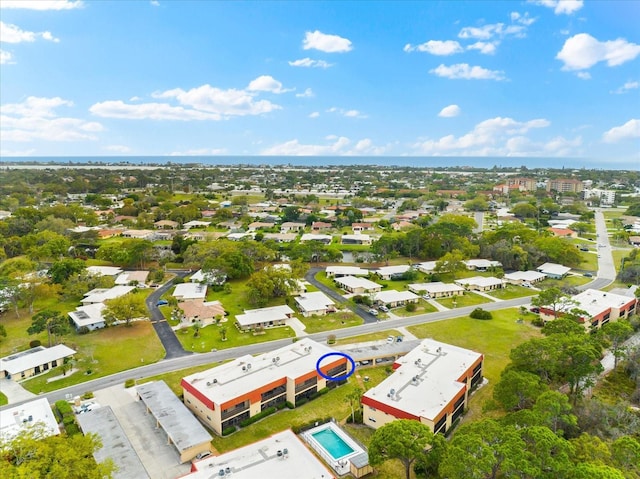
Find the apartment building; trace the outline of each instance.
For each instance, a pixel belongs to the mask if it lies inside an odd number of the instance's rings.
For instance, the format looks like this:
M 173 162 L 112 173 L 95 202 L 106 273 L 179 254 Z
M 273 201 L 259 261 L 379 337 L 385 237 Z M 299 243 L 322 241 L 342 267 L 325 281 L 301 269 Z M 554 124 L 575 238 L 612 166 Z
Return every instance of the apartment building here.
M 230 426 L 234 426 L 270 407 L 288 402 L 294 405 L 303 399 L 307 399 L 318 391 L 326 387 L 334 387 L 342 381 L 330 381 L 323 377 L 315 367 L 318 362 L 325 354 L 336 352 L 325 345 L 306 338 L 281 348 L 258 356 L 246 355 L 224 364 L 183 378 L 181 383 L 185 405 L 210 428 L 219 434 Z M 337 377 L 345 375 L 348 369 L 348 360 L 341 356 L 331 356 L 323 360 L 320 365 L 320 370 L 326 377 Z
M 575 193 L 579 193 L 583 191 L 583 183 L 581 180 L 573 179 L 551 179 L 547 181 L 546 188 L 548 192 L 552 191 L 556 191 L 562 193 L 572 192 Z

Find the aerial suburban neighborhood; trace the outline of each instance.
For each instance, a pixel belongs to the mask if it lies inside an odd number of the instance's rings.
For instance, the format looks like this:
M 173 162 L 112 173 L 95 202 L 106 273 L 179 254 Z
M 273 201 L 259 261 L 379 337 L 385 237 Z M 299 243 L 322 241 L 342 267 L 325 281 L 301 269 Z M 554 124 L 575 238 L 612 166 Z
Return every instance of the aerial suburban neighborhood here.
M 640 478 L 640 323 L 637 312 L 640 293 L 640 176 L 637 171 L 449 168 L 250 166 L 94 164 L 77 165 L 24 163 L 2 165 L 0 189 L 0 438 L 4 464 L 17 441 L 32 441 L 33 452 L 43 440 L 72 454 L 70 447 L 88 452 L 82 465 L 102 477 L 127 478 L 296 477 L 472 478 L 511 477 L 525 469 L 529 478 Z M 585 457 L 601 457 L 595 472 Z M 496 443 L 518 452 L 498 452 Z

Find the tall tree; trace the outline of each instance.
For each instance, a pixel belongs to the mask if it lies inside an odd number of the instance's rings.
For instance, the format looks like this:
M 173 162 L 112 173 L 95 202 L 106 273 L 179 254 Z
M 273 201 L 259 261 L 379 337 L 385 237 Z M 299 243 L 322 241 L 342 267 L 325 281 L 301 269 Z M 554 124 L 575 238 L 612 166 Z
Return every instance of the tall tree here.
M 398 459 L 404 466 L 406 479 L 410 479 L 411 467 L 418 458 L 427 453 L 427 449 L 434 443 L 434 435 L 428 427 L 418 421 L 402 419 L 393 421 L 376 430 L 371 439 L 368 452 L 371 465 L 375 466 L 391 459 Z
M 32 317 L 32 324 L 27 330 L 29 335 L 38 334 L 46 330 L 48 337 L 48 346 L 52 347 L 52 340 L 57 336 L 63 335 L 69 332 L 69 322 L 64 318 L 60 312 L 51 310 L 44 310 L 39 312 Z
M 528 372 L 512 370 L 505 370 L 501 376 L 500 380 L 495 386 L 493 393 L 494 400 L 500 404 L 506 411 L 513 411 L 531 407 L 539 396 L 548 389 L 541 381 L 539 376 Z
M 118 321 L 124 321 L 126 326 L 130 326 L 131 321 L 136 318 L 143 317 L 147 318 L 147 310 L 142 298 L 133 294 L 127 294 L 116 298 L 105 301 L 105 307 L 102 314 L 109 324 Z
M 610 322 L 601 327 L 599 334 L 606 341 L 611 352 L 614 357 L 614 369 L 616 368 L 620 358 L 624 357 L 625 353 L 624 343 L 633 333 L 633 328 L 629 323 L 623 320 L 619 320 L 614 322 Z
M 540 308 L 549 308 L 553 313 L 554 319 L 557 319 L 560 313 L 568 308 L 571 302 L 570 298 L 557 287 L 551 287 L 540 292 L 536 297 L 532 299 L 531 304 Z M 577 305 L 574 301 L 572 304 Z

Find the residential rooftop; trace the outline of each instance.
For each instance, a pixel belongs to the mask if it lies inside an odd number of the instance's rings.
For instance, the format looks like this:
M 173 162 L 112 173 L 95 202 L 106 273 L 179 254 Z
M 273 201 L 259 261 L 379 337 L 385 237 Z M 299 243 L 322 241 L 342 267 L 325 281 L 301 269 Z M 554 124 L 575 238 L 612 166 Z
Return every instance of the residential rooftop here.
M 56 419 L 46 398 L 39 398 L 32 401 L 13 407 L 0 410 L 0 441 L 6 441 L 10 440 L 16 436 L 22 431 L 39 423 L 44 427 L 44 434 L 48 436 L 61 434 Z

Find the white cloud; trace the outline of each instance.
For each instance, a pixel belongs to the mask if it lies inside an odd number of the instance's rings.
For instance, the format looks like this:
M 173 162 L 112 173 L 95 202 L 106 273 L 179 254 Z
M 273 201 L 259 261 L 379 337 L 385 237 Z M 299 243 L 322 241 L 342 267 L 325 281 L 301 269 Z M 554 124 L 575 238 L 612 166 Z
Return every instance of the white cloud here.
M 352 42 L 346 38 L 331 34 L 325 34 L 317 30 L 313 32 L 306 32 L 304 41 L 303 42 L 303 50 L 315 49 L 328 53 L 340 53 L 347 52 L 352 50 Z
M 585 72 L 581 71 L 576 73 L 576 76 L 581 79 L 586 80 L 587 80 L 591 79 L 591 76 L 589 72 Z
M 480 79 L 501 80 L 505 80 L 504 72 L 500 71 L 489 70 L 479 66 L 471 66 L 465 63 L 461 64 L 456 64 L 449 66 L 442 64 L 429 72 L 438 76 L 453 79 Z
M 485 42 L 479 41 L 468 46 L 467 45 L 467 50 L 477 50 L 483 54 L 493 54 L 495 53 L 498 42 Z
M 331 113 L 337 113 L 343 116 L 351 118 L 367 118 L 368 116 L 355 109 L 346 110 L 342 108 L 332 107 L 325 111 Z
M 495 24 L 488 24 L 481 27 L 465 27 L 460 30 L 458 37 L 464 39 L 469 39 L 488 40 L 495 37 L 503 38 L 509 36 L 524 37 L 526 33 L 526 25 L 509 25 L 507 26 L 503 23 L 497 23 Z
M 387 147 L 383 146 L 376 146 L 371 139 L 365 138 L 353 143 L 349 138 L 335 135 L 329 135 L 324 139 L 331 143 L 325 144 L 302 144 L 296 139 L 292 140 L 267 148 L 260 153 L 263 155 L 306 156 L 331 156 L 335 155 L 346 156 L 371 155 L 379 155 L 383 154 L 387 151 Z
M 311 88 L 306 88 L 304 92 L 296 94 L 296 97 L 303 98 L 310 98 L 315 96 Z
M 68 0 L 3 0 L 0 3 L 0 9 L 19 9 L 42 10 L 40 11 L 49 10 L 69 10 L 83 7 L 83 1 L 79 0 L 72 1 Z
M 183 121 L 202 120 L 221 120 L 223 116 L 218 113 L 210 113 L 202 111 L 173 106 L 163 103 L 127 104 L 118 100 L 116 101 L 106 101 L 97 103 L 91 106 L 89 111 L 96 116 L 110 118 L 132 119 L 171 120 Z
M 455 104 L 453 104 L 443 108 L 439 113 L 438 116 L 440 117 L 449 118 L 458 116 L 460 114 L 461 110 L 459 106 Z
M 534 18 L 530 17 L 528 12 L 527 12 L 523 15 L 518 12 L 511 12 L 510 17 L 513 23 L 514 22 L 519 23 L 526 26 L 530 26 L 532 24 L 536 21 L 536 18 Z
M 157 0 L 151 0 L 150 3 L 152 6 L 156 7 L 160 6 L 160 2 Z
M 262 75 L 250 82 L 247 88 L 248 91 L 261 91 L 274 93 L 279 94 L 291 91 L 290 89 L 282 89 L 282 83 L 276 80 L 270 75 Z
M 640 54 L 640 45 L 629 42 L 621 38 L 614 40 L 601 42 L 590 35 L 585 33 L 581 33 L 568 38 L 565 42 L 561 50 L 555 57 L 564 63 L 563 70 L 578 70 L 587 69 L 600 62 L 605 61 L 608 66 L 617 66 L 634 59 Z
M 306 57 L 307 58 L 299 59 L 294 61 L 290 61 L 287 63 L 291 66 L 297 67 L 318 68 L 328 68 L 334 65 L 323 60 L 316 60 Z
M 24 102 L 15 104 L 7 104 L 0 107 L 0 120 L 1 134 L 3 141 L 20 142 L 28 142 L 33 140 L 62 141 L 93 140 L 97 139 L 94 133 L 102 131 L 103 127 L 100 123 L 87 121 L 75 118 L 58 117 L 55 110 L 60 107 L 71 107 L 73 103 L 58 97 L 52 98 L 28 97 Z
M 55 38 L 49 31 L 41 32 L 42 33 L 26 31 L 15 25 L 5 23 L 0 21 L 0 42 L 7 43 L 11 43 L 34 42 L 39 37 L 45 40 L 52 41 L 57 43 L 60 39 Z
M 1 149 L 0 152 L 0 156 L 5 157 L 22 157 L 29 156 L 33 155 L 36 151 L 36 149 L 20 150 L 13 150 Z
M 320 113 L 316 111 L 317 112 L 313 112 L 308 115 L 308 117 L 314 119 L 314 118 L 318 118 L 320 115 Z
M 581 9 L 583 5 L 583 0 L 529 0 L 530 2 L 553 9 L 556 15 L 565 14 L 570 15 Z
M 105 150 L 117 153 L 123 154 L 131 152 L 131 148 L 127 146 L 123 145 L 109 145 L 103 148 L 105 149 Z
M 620 126 L 614 127 L 607 131 L 603 135 L 603 141 L 607 143 L 616 143 L 623 140 L 635 138 L 640 138 L 640 119 L 632 119 Z
M 517 147 L 523 149 L 523 145 L 530 140 L 521 136 L 533 129 L 545 128 L 551 124 L 547 119 L 538 119 L 522 122 L 517 121 L 511 118 L 496 117 L 478 123 L 473 130 L 461 136 L 447 135 L 437 140 L 426 140 L 413 145 L 420 153 L 432 155 L 477 155 L 484 156 L 492 154 L 506 154 L 513 153 Z
M 426 42 L 415 46 L 410 44 L 405 45 L 403 50 L 406 52 L 410 52 L 415 51 L 431 53 L 432 55 L 445 56 L 463 52 L 464 50 L 458 42 L 450 40 L 444 41 L 434 40 L 430 40 Z
M 168 156 L 199 156 L 224 155 L 228 154 L 228 150 L 225 148 L 201 148 L 199 149 L 192 149 L 184 151 L 179 151 L 171 152 Z
M 631 81 L 627 82 L 622 86 L 615 90 L 610 92 L 610 93 L 617 94 L 623 94 L 629 92 L 630 90 L 637 89 L 640 87 L 640 83 L 637 81 Z
M 11 58 L 13 58 L 12 53 L 9 52 L 4 50 L 0 50 L 0 64 L 9 64 L 13 63 Z

